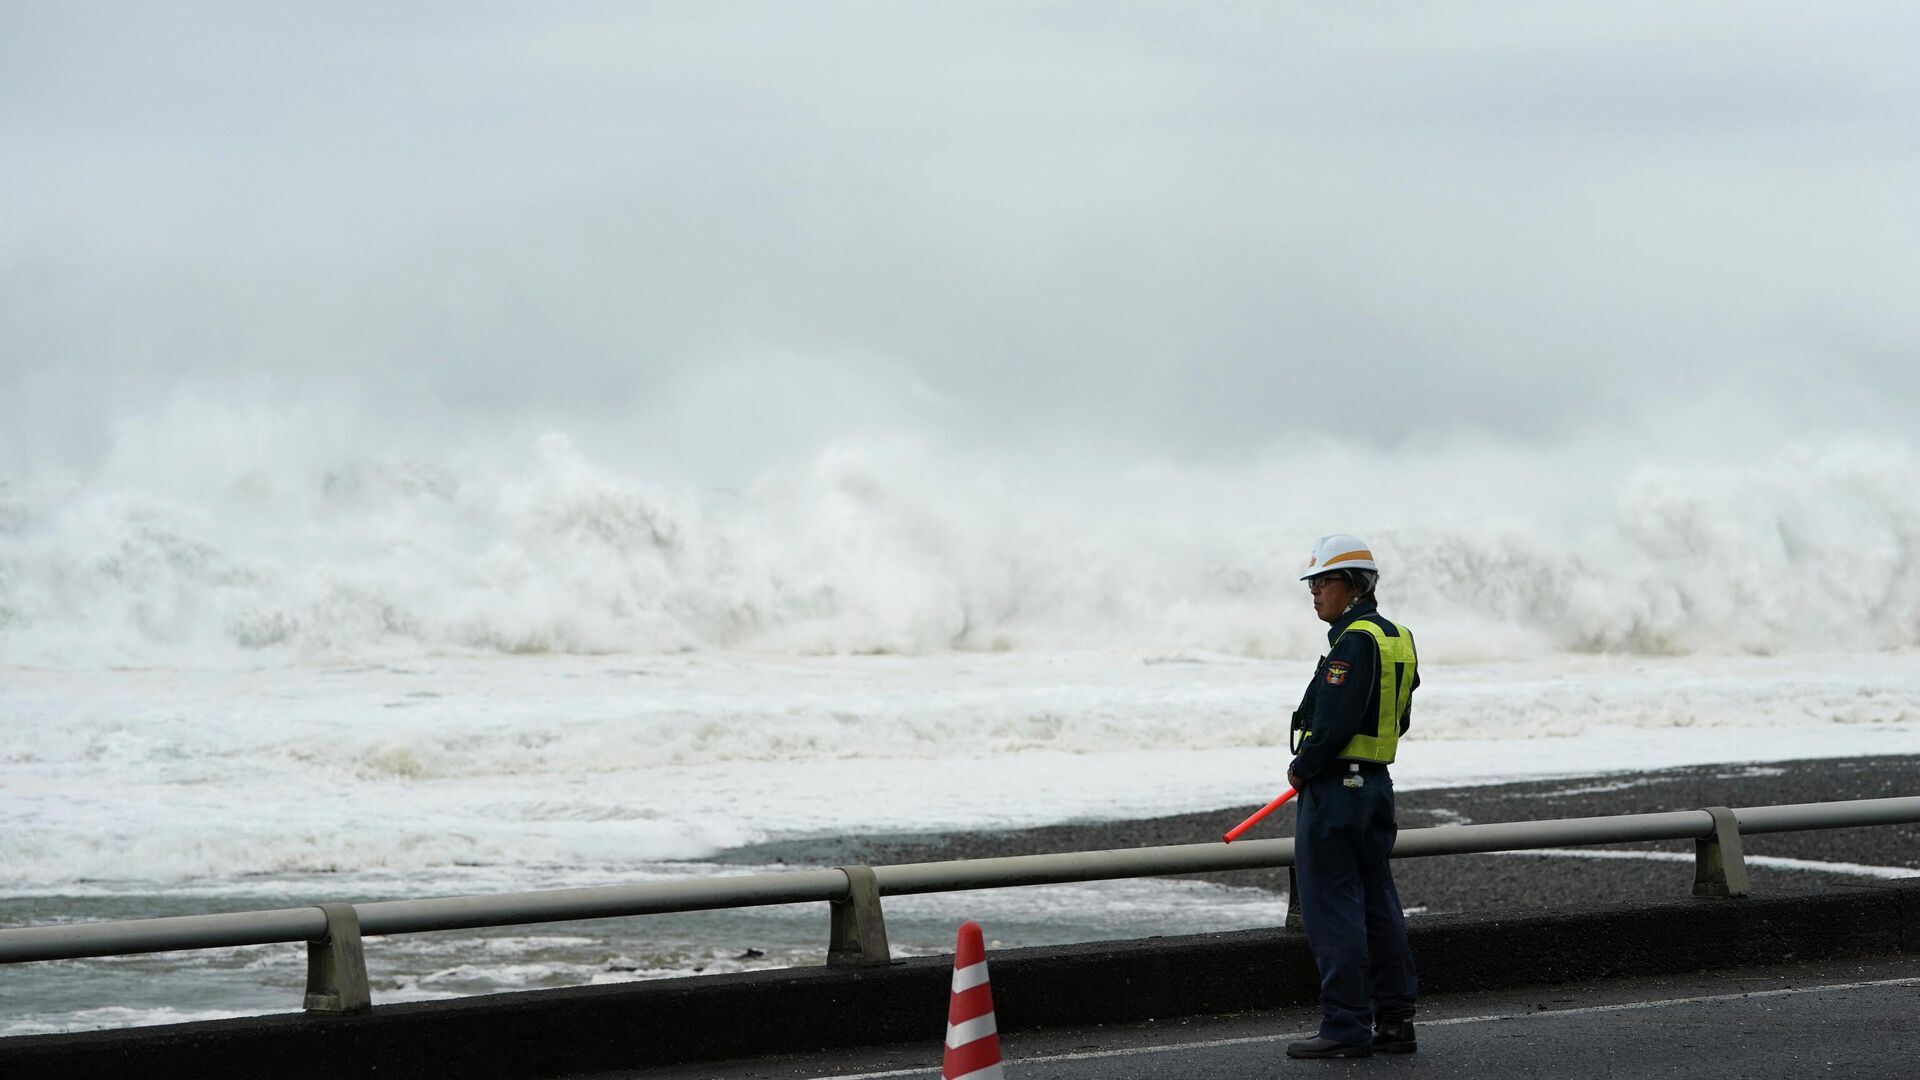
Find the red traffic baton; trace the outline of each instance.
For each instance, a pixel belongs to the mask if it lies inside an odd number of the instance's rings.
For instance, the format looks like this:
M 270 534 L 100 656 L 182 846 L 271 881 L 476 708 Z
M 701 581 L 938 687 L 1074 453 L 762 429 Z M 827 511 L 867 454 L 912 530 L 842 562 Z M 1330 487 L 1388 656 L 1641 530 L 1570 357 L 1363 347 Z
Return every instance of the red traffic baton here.
M 1223 842 L 1230 843 L 1260 821 L 1294 797 L 1297 793 L 1297 789 L 1290 787 L 1288 790 L 1250 816 L 1238 825 L 1224 834 Z

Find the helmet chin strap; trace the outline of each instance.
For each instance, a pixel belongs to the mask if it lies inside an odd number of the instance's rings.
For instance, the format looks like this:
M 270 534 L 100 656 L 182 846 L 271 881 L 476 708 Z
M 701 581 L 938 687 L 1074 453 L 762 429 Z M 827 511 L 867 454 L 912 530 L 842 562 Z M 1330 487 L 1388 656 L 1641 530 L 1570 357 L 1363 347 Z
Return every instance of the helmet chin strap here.
M 1354 594 L 1341 613 L 1344 614 L 1355 606 L 1373 597 L 1374 593 L 1374 582 L 1366 579 L 1373 577 L 1376 582 L 1378 578 L 1366 571 L 1349 571 L 1345 573 L 1348 585 L 1354 590 Z

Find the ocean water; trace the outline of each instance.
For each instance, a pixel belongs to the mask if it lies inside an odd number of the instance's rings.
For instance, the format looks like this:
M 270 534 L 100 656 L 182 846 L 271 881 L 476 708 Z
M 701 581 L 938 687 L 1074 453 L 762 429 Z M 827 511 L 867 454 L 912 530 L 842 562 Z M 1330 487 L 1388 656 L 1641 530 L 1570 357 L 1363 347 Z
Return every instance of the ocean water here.
M 847 442 L 739 488 L 673 484 L 544 432 L 507 453 L 361 458 L 315 435 L 292 450 L 277 424 L 214 423 L 180 408 L 85 472 L 27 471 L 0 483 L 0 925 L 666 879 L 755 869 L 719 861 L 727 849 L 772 839 L 994 827 L 1260 805 L 1284 786 L 1287 716 L 1325 641 L 1296 579 L 1314 537 L 1337 527 L 1368 535 L 1385 565 L 1385 610 L 1415 628 L 1426 673 L 1396 783 L 1405 788 L 1688 764 L 1920 751 L 1920 470 L 1904 442 L 1832 441 L 1729 462 L 1649 467 L 1607 446 L 1573 447 L 1525 464 L 1470 447 L 1398 465 L 1325 447 L 1238 468 L 1019 469 L 910 442 Z M 821 961 L 827 914 L 811 905 L 370 941 L 367 953 L 380 1002 Z M 0 981 L 0 1034 L 65 1030 L 298 1008 L 305 959 L 293 946 L 18 966 Z M 1139 881 L 890 900 L 888 929 L 902 954 L 946 950 L 958 920 L 980 918 L 1000 946 L 1270 925 L 1284 914 L 1269 894 L 1205 883 Z M 1287 502 L 1306 476 L 1341 467 L 1365 482 L 1412 481 L 1388 513 L 1343 486 Z

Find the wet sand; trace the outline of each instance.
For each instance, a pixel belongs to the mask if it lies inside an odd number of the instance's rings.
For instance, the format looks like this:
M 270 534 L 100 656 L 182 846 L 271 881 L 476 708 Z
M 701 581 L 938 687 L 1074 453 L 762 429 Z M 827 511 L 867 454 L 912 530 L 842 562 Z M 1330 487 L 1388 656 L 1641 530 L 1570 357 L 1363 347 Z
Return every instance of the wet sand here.
M 1920 795 L 1920 756 L 1889 756 L 1692 767 L 1453 788 L 1431 788 L 1397 793 L 1401 828 L 1658 812 L 1721 805 L 1733 807 Z M 1655 851 L 1687 856 L 1675 861 L 1519 854 L 1464 855 L 1396 860 L 1393 870 L 1403 903 L 1412 912 L 1450 912 L 1491 909 L 1545 909 L 1687 896 L 1693 879 L 1690 841 L 1606 846 L 1618 851 Z M 887 864 L 1221 841 L 1220 834 L 1258 807 L 1232 806 L 1215 811 L 1131 820 L 1067 823 L 1020 830 L 874 836 L 775 842 L 731 850 L 721 861 L 756 864 L 831 865 L 846 863 Z M 1745 837 L 1747 855 L 1920 870 L 1920 825 L 1900 825 Z M 1825 888 L 1829 882 L 1870 883 L 1874 878 L 1833 868 L 1790 869 L 1749 864 L 1756 896 Z M 1285 890 L 1283 869 L 1194 876 L 1229 884 Z M 1291 835 L 1295 815 L 1289 806 L 1254 828 L 1249 839 Z

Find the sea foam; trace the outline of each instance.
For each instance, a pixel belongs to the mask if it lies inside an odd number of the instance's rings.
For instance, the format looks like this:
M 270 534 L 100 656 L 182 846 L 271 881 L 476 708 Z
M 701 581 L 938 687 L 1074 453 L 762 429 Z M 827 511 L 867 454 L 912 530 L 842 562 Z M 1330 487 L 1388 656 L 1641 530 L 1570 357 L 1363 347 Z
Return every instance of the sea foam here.
M 1477 661 L 1521 653 L 1746 654 L 1920 645 L 1920 464 L 1902 437 L 1823 438 L 1761 451 L 1700 452 L 1696 443 L 1640 447 L 1620 432 L 1537 447 L 1452 440 L 1419 451 L 1363 449 L 1324 438 L 1288 438 L 1245 460 L 1190 462 L 1106 454 L 1020 457 L 922 433 L 848 435 L 730 487 L 691 482 L 595 429 L 583 444 L 561 430 L 374 439 L 353 411 L 188 397 L 127 420 L 105 456 L 85 470 L 18 467 L 0 478 L 0 662 L 67 667 L 273 664 L 442 654 L 666 654 L 704 649 L 798 655 L 1142 648 L 1276 658 L 1312 657 L 1322 647 L 1297 578 L 1318 534 L 1356 531 L 1376 548 L 1389 611 L 1421 630 L 1427 655 Z

